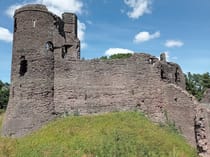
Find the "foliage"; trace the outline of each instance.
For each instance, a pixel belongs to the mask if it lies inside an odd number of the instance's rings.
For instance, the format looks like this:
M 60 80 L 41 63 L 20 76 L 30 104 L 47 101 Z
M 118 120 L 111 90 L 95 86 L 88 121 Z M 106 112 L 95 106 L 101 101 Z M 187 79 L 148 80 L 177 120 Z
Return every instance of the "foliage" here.
M 2 122 L 4 114 L 2 111 L 0 114 L 0 130 L 1 128 Z
M 100 57 L 100 60 L 107 60 L 109 58 L 107 56 L 104 56 Z
M 100 57 L 101 60 L 114 59 L 124 59 L 128 58 L 132 56 L 132 54 L 130 53 L 123 54 L 119 53 L 120 54 L 114 54 L 110 56 L 109 57 L 105 56 Z
M 191 74 L 189 71 L 189 74 L 188 72 L 186 76 L 185 74 L 186 82 L 186 89 L 189 93 L 193 95 L 200 101 L 203 97 L 203 95 L 206 89 L 209 88 L 210 88 L 210 74 L 208 72 L 203 74 Z
M 168 129 L 161 127 L 152 123 L 139 112 L 117 112 L 103 115 L 93 116 L 71 116 L 52 122 L 38 131 L 26 137 L 15 140 L 13 139 L 0 138 L 0 156 L 21 157 L 70 157 L 68 156 L 75 157 L 197 157 L 196 153 L 186 142 L 180 135 L 168 131 Z
M 4 109 L 5 110 L 6 109 L 9 97 L 9 84 L 7 83 L 3 83 L 1 80 L 0 82 L 0 109 Z

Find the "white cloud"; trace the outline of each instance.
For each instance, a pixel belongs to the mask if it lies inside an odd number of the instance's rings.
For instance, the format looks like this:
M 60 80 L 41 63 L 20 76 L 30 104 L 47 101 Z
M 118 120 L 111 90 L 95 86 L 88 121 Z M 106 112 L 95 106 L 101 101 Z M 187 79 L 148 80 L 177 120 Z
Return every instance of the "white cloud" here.
M 85 35 L 86 25 L 78 20 L 78 37 L 82 42 L 84 39 Z
M 118 53 L 123 54 L 132 53 L 133 55 L 134 52 L 132 50 L 120 48 L 109 48 L 109 49 L 105 51 L 105 55 L 110 56 L 114 54 L 120 54 Z
M 13 38 L 13 34 L 7 29 L 6 28 L 0 27 L 0 40 L 7 42 L 12 42 Z
M 81 49 L 84 49 L 88 46 L 87 43 L 83 42 L 81 44 Z
M 48 10 L 58 15 L 60 15 L 64 12 L 66 12 L 81 13 L 82 11 L 83 3 L 79 0 L 37 0 L 34 2 L 38 3 L 43 4 L 47 6 Z
M 84 42 L 85 38 L 85 35 L 86 25 L 78 20 L 78 38 L 80 39 L 81 43 L 81 49 L 83 49 L 87 47 L 87 43 Z
M 52 12 L 57 15 L 62 16 L 60 15 L 64 12 L 81 13 L 82 11 L 83 3 L 79 0 L 33 0 L 29 1 L 27 3 L 17 4 L 11 6 L 6 10 L 6 14 L 10 16 L 11 17 L 13 17 L 15 10 L 23 6 L 23 5 L 30 4 L 42 4 L 47 6 L 48 10 Z
M 62 14 L 62 13 L 67 12 L 78 13 L 82 13 L 83 2 L 82 4 L 81 0 L 32 0 L 30 1 L 26 2 L 28 3 L 16 4 L 11 6 L 7 9 L 6 14 L 10 16 L 11 17 L 13 17 L 15 10 L 23 6 L 24 5 L 34 3 L 38 4 L 37 3 L 45 5 L 48 9 L 50 11 L 59 16 L 63 15 Z M 87 44 L 82 42 L 84 42 L 84 41 L 86 26 L 86 25 L 78 20 L 78 38 L 80 39 L 81 43 L 81 48 L 83 48 L 87 46 Z
M 130 7 L 131 9 L 132 7 L 132 11 L 128 12 L 127 14 L 130 18 L 137 19 L 142 16 L 146 13 L 150 13 L 151 11 L 150 7 L 152 2 L 150 1 L 152 0 L 124 0 L 124 3 Z
M 17 5 L 13 5 L 9 7 L 6 11 L 6 14 L 11 17 L 13 17 L 15 10 L 23 6 L 23 4 L 15 4 Z
M 151 40 L 152 39 L 159 38 L 160 36 L 160 32 L 156 32 L 152 34 L 151 34 L 148 32 L 139 32 L 139 33 L 135 35 L 134 40 L 135 43 L 139 43 Z
M 177 40 L 167 40 L 165 44 L 165 46 L 170 48 L 177 47 L 181 47 L 185 44 L 181 41 Z

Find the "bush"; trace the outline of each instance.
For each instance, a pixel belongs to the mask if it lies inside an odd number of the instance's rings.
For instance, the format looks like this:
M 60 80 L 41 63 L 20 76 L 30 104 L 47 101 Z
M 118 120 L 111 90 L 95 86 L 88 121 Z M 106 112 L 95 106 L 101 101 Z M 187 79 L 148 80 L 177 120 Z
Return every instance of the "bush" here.
M 9 84 L 7 83 L 3 83 L 1 80 L 0 82 L 0 109 L 1 109 L 5 110 L 7 106 L 9 98 Z
M 210 74 L 208 72 L 203 74 L 191 74 L 189 71 L 189 74 L 188 72 L 186 76 L 185 74 L 186 84 L 186 90 L 191 94 L 196 97 L 199 101 L 203 98 L 204 93 L 206 89 L 210 88 Z
M 100 57 L 101 60 L 116 59 L 125 59 L 130 57 L 133 55 L 130 53 L 122 54 L 118 53 L 120 54 L 114 54 L 110 56 L 109 57 L 105 56 Z

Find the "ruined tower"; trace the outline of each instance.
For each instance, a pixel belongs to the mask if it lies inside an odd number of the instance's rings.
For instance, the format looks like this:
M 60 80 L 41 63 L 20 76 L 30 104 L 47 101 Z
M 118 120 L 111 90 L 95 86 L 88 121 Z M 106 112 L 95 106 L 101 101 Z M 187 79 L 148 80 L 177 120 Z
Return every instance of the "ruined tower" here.
M 68 57 L 68 59 L 79 59 L 79 47 L 80 49 L 79 41 L 77 37 L 77 17 L 73 14 L 63 14 L 64 20 L 48 11 L 44 5 L 27 5 L 15 11 L 14 20 L 14 40 L 13 45 L 12 66 L 10 98 L 6 115 L 3 126 L 3 135 L 10 136 L 20 136 L 27 133 L 29 130 L 33 130 L 40 127 L 44 123 L 54 118 L 55 117 L 54 102 L 53 98 L 54 94 L 54 68 L 55 58 L 60 59 Z
M 130 58 L 110 60 L 102 60 L 98 59 L 88 60 L 80 60 L 80 42 L 77 36 L 77 18 L 75 14 L 69 13 L 64 13 L 61 18 L 48 11 L 46 7 L 42 5 L 27 5 L 15 11 L 14 20 L 14 34 L 12 64 L 11 82 L 9 103 L 3 123 L 2 135 L 6 136 L 19 137 L 27 134 L 39 128 L 54 118 L 67 113 L 70 115 L 76 113 L 81 115 L 119 111 L 138 110 L 145 113 L 153 122 L 173 122 L 182 133 L 189 143 L 198 148 L 199 153 L 209 156 L 210 140 L 210 109 L 205 106 L 199 106 L 197 101 L 185 89 L 185 77 L 179 65 L 175 63 L 167 62 L 165 55 L 161 55 L 160 60 L 156 57 L 149 54 L 141 53 L 133 54 Z
M 65 40 L 65 43 L 63 48 L 63 52 L 66 53 L 61 57 L 65 58 L 66 56 L 70 59 L 79 59 L 80 57 L 80 44 L 78 39 L 77 38 L 77 16 L 75 14 L 69 13 L 64 13 L 62 16 L 64 23 Z M 71 52 L 71 49 L 76 49 L 76 53 L 68 53 Z

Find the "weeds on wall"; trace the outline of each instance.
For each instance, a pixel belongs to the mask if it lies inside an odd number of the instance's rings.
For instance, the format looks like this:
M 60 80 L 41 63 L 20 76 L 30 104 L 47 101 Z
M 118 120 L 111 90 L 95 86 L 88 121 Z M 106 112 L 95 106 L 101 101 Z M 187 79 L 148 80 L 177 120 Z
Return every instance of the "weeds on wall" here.
M 169 113 L 165 110 L 164 109 L 164 114 L 166 121 L 166 123 L 164 124 L 160 124 L 161 127 L 165 127 L 170 131 L 173 133 L 177 134 L 181 134 L 181 128 L 178 128 L 178 125 L 177 127 L 175 122 L 170 120 L 168 114 Z
M 110 56 L 103 56 L 98 59 L 103 60 L 117 59 L 124 59 L 129 58 L 133 55 L 130 53 L 122 54 L 118 53 L 120 54 L 114 54 Z

